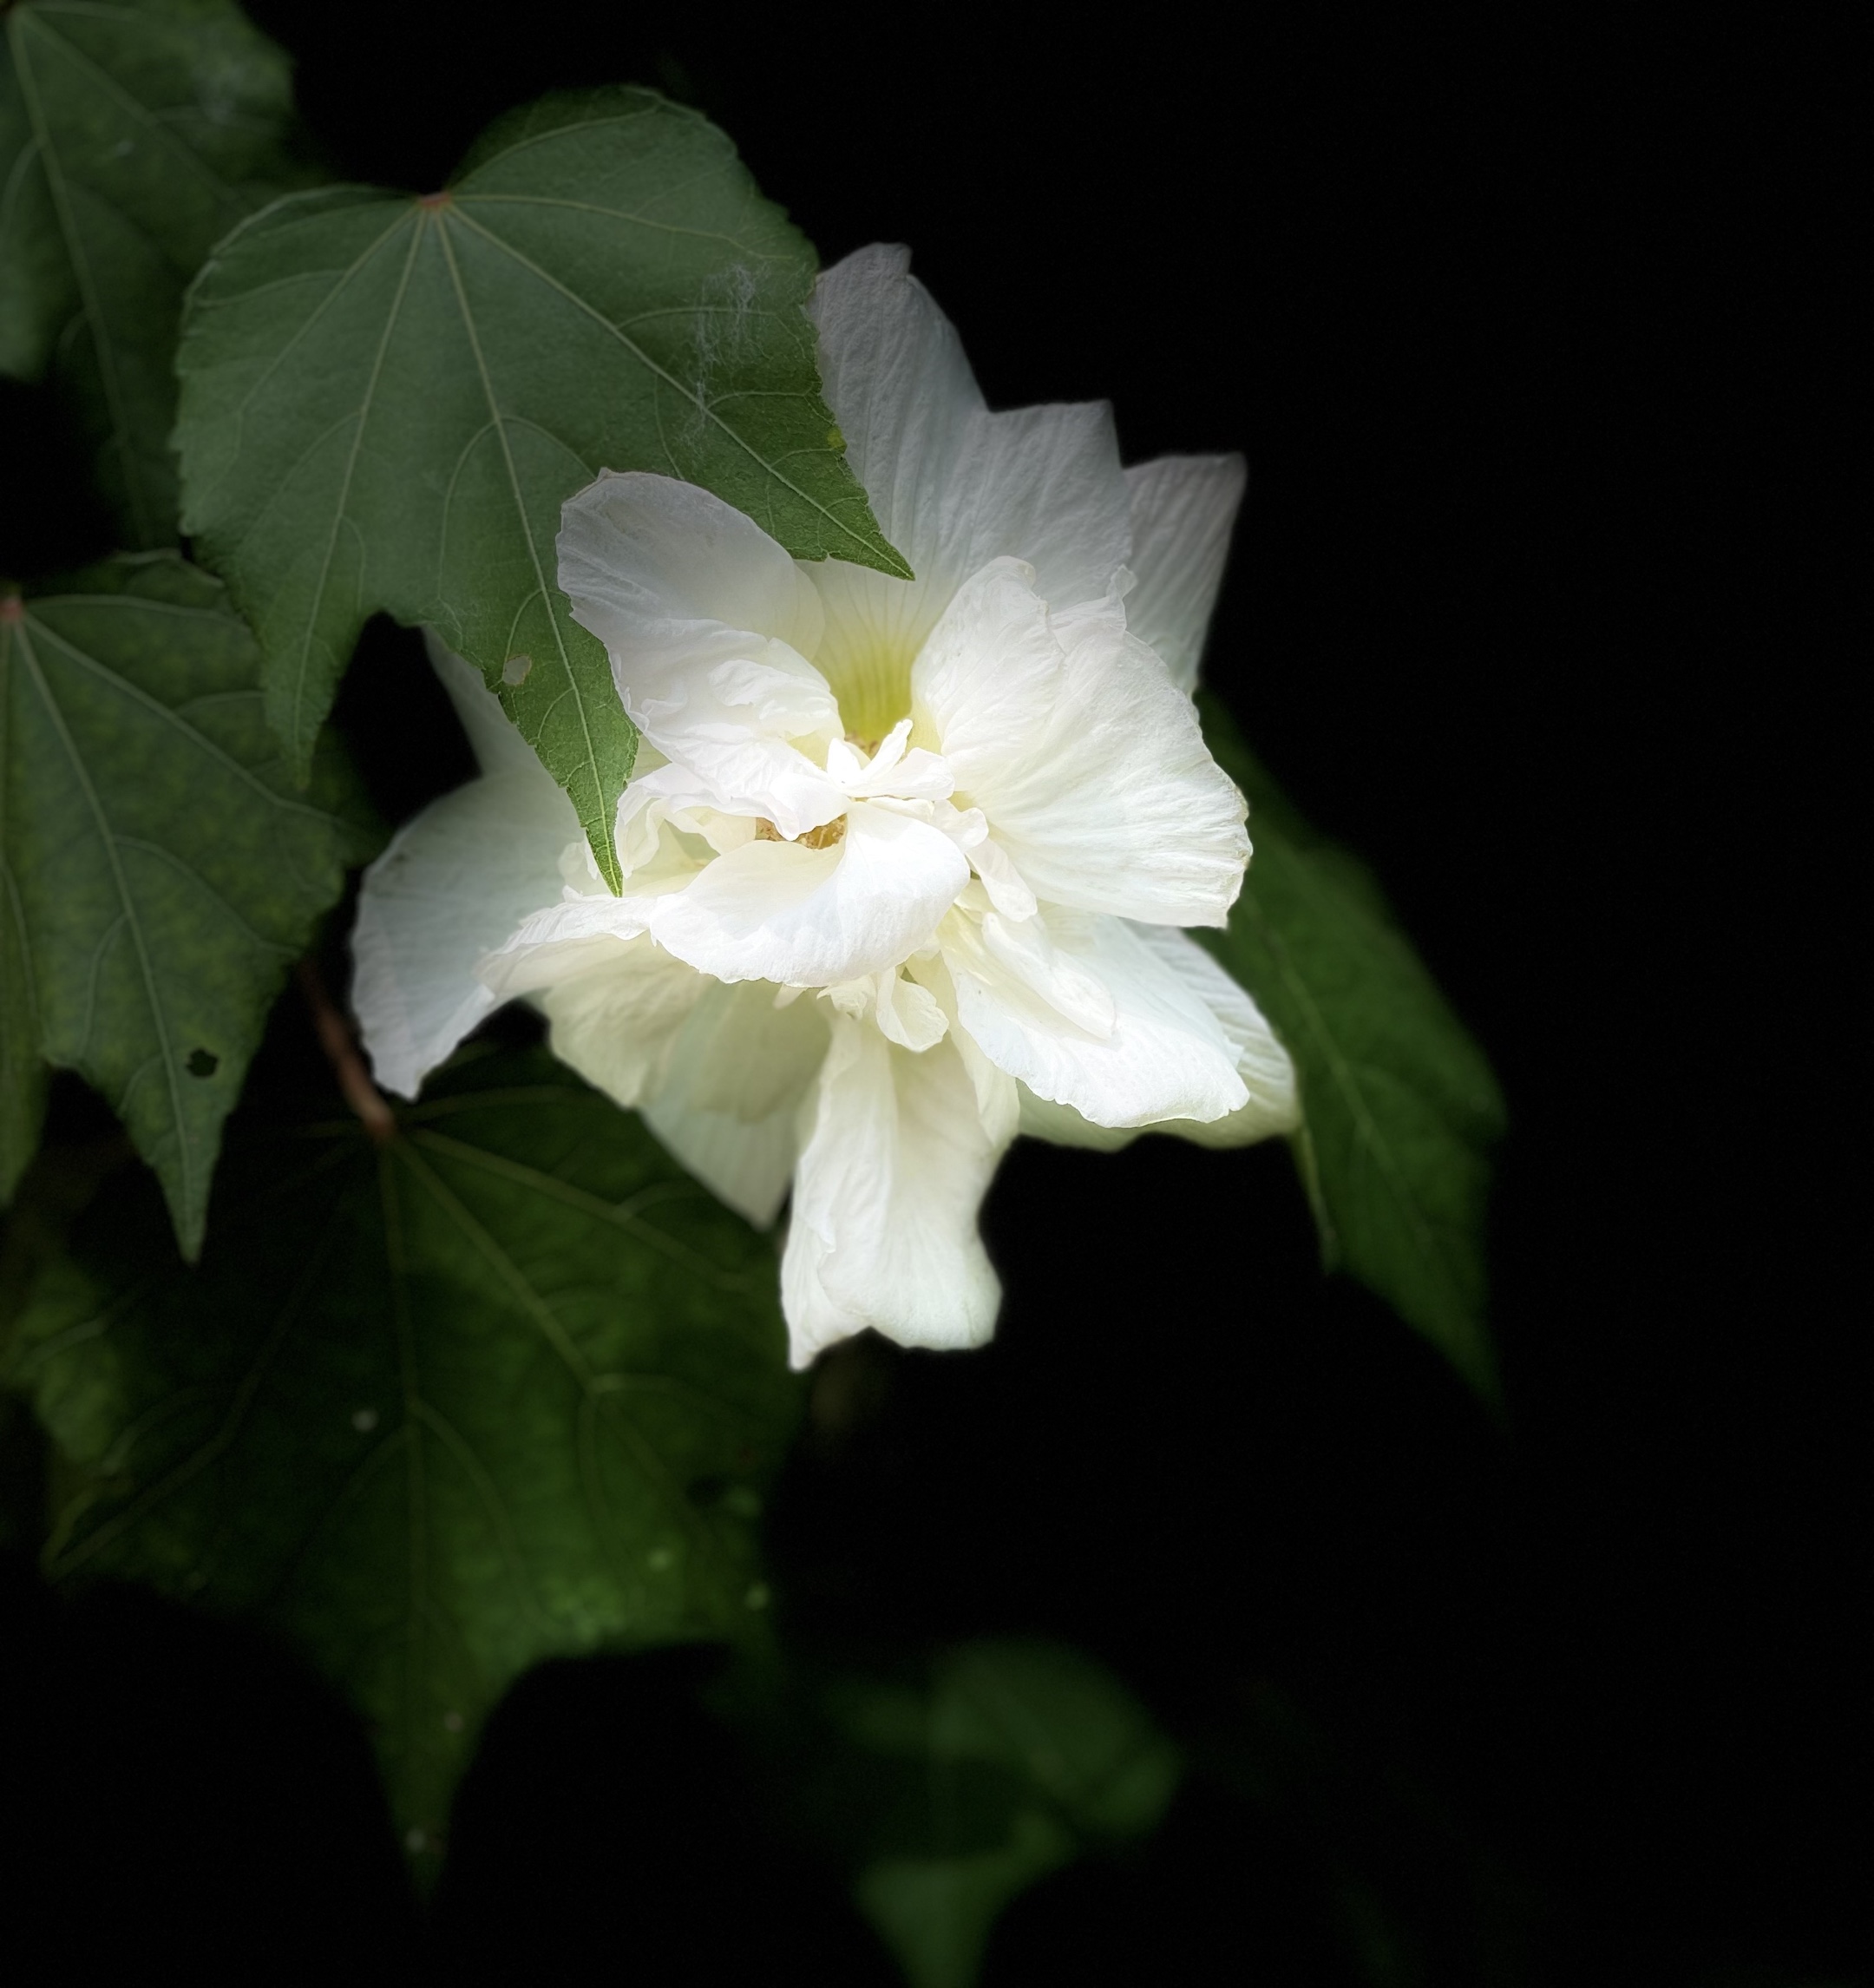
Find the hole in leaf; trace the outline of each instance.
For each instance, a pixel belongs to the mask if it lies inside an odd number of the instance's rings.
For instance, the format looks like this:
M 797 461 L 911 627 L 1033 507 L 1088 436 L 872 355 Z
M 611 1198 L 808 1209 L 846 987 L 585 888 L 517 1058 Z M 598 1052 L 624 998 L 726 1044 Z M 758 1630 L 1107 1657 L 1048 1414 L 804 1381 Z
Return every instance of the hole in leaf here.
M 505 661 L 502 670 L 502 681 L 509 686 L 519 686 L 525 681 L 533 666 L 533 659 L 527 653 L 520 653 L 510 657 Z
M 203 1047 L 198 1047 L 193 1050 L 187 1060 L 186 1067 L 190 1074 L 200 1079 L 213 1076 L 218 1068 L 220 1060 L 215 1054 Z

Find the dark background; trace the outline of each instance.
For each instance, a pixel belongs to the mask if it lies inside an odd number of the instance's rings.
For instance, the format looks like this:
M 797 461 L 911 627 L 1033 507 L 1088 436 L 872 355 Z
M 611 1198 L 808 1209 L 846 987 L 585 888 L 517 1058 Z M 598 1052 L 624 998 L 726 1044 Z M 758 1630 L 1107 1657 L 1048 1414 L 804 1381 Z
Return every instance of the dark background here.
M 1118 1867 L 1044 1886 L 997 1936 L 989 1981 L 1816 1984 L 1871 1978 L 1862 1649 L 1850 1640 L 1867 1552 L 1857 1507 L 1868 1403 L 1848 1355 L 1865 1322 L 1847 1153 L 1861 1040 L 1849 1013 L 1841 579 L 1849 528 L 1828 464 L 1847 394 L 1839 221 L 1847 125 L 1842 49 L 1719 17 L 1693 30 L 1537 20 L 1456 32 L 1309 10 L 1219 36 L 1192 8 L 1031 31 L 1016 14 L 717 15 L 540 0 L 478 32 L 442 8 L 267 0 L 252 10 L 297 56 L 304 112 L 346 175 L 429 188 L 493 115 L 550 86 L 651 81 L 714 115 L 829 260 L 877 238 L 907 240 L 997 404 L 1109 397 L 1127 456 L 1239 448 L 1252 481 L 1206 672 L 1301 806 L 1371 861 L 1451 1001 L 1493 1054 L 1510 1103 L 1491 1241 L 1507 1423 L 1494 1428 L 1432 1354 L 1357 1288 L 1319 1279 L 1303 1202 L 1279 1149 L 1218 1156 L 1153 1139 L 1114 1159 L 1019 1146 L 986 1212 L 1008 1296 L 997 1344 L 966 1359 L 856 1349 L 824 1381 L 774 1522 L 784 1629 L 834 1656 L 1014 1629 L 1073 1638 L 1113 1662 L 1191 1751 L 1195 1772 L 1159 1842 Z M 34 1703 L 34 1923 L 75 1911 L 87 1937 L 221 1955 L 259 1978 L 404 1967 L 411 1933 L 362 1739 L 289 1665 L 122 1598 L 41 1622 Z M 436 1940 L 441 1974 L 548 1979 L 593 1964 L 662 1981 L 671 1952 L 728 1939 L 708 1978 L 870 1979 L 862 1939 L 755 1831 L 676 1665 L 560 1666 L 517 1691 L 464 1798 Z M 421 687 L 403 637 L 371 635 L 342 711 L 357 734 Z

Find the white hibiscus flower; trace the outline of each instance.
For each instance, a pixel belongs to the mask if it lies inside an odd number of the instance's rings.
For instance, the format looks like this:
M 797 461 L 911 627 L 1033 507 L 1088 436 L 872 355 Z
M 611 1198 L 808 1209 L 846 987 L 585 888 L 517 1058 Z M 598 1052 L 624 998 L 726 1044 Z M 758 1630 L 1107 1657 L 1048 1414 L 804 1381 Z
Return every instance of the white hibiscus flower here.
M 1105 406 L 988 412 L 953 331 L 894 247 L 859 253 L 822 277 L 813 305 L 828 395 L 880 524 L 917 574 L 909 583 L 843 563 L 799 564 L 748 517 L 700 489 L 657 476 L 605 474 L 565 506 L 559 576 L 577 618 L 603 641 L 642 746 L 615 828 L 625 894 L 606 891 L 567 801 L 468 666 L 431 646 L 484 771 L 404 828 L 364 881 L 354 1000 L 379 1080 L 407 1096 L 497 1001 L 527 995 L 545 1011 L 555 1053 L 647 1122 L 685 1164 L 752 1222 L 770 1224 L 793 1190 L 781 1282 L 795 1364 L 867 1326 L 909 1346 L 973 1346 L 992 1333 L 1000 1292 L 976 1230 L 980 1202 L 1018 1129 L 1063 1143 L 1114 1147 L 1148 1126 L 1223 1145 L 1288 1130 L 1297 1119 L 1292 1066 L 1250 999 L 1178 928 L 1223 924 L 1249 856 L 1242 797 L 1206 751 L 1189 694 L 1243 477 L 1238 458 L 1166 458 L 1124 472 Z

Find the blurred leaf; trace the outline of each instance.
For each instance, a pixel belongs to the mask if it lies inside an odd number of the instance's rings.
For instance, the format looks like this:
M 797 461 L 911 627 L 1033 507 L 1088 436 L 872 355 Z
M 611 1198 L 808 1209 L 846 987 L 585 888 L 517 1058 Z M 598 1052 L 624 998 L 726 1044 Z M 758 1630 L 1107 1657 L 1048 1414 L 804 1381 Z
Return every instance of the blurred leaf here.
M 1299 1074 L 1305 1122 L 1295 1147 L 1329 1265 L 1346 1268 L 1429 1339 L 1485 1399 L 1496 1397 L 1496 1364 L 1485 1323 L 1484 1218 L 1490 1175 L 1488 1151 L 1504 1131 L 1504 1103 L 1488 1064 L 1390 916 L 1378 888 L 1356 861 L 1313 835 L 1247 748 L 1215 699 L 1201 699 L 1211 750 L 1248 797 L 1255 854 L 1226 932 L 1195 934 L 1255 997 L 1291 1054 Z
M 1181 1773 L 1177 1752 L 1117 1681 L 1091 1659 L 1072 1650 L 1041 1643 L 982 1641 L 940 1652 L 921 1685 L 848 1676 L 829 1689 L 825 1707 L 843 1744 L 817 1772 L 809 1794 L 823 1832 L 843 1840 L 861 1906 L 898 1958 L 913 1988 L 972 1988 L 994 1920 L 1020 1892 L 1086 1852 L 1148 1834 L 1166 1809 Z
M 0 599 L 0 1020 L 8 1087 L 0 1126 L 0 1196 L 10 1196 L 36 1138 L 42 1062 L 76 1070 L 106 1097 L 162 1183 L 185 1254 L 199 1250 L 220 1135 L 286 968 L 344 887 L 344 869 L 372 853 L 364 810 L 331 744 L 322 749 L 310 793 L 294 793 L 261 712 L 256 646 L 214 581 L 169 554 L 123 557 L 88 570 L 56 593 Z
M 0 11 L 0 372 L 36 380 L 51 364 L 74 394 L 99 445 L 98 472 L 130 546 L 164 547 L 175 540 L 176 474 L 169 442 L 176 404 L 173 360 L 183 292 L 212 245 L 246 214 L 305 176 L 286 154 L 292 106 L 287 59 L 226 0 L 21 0 Z
M 656 471 L 707 487 L 754 518 L 798 557 L 837 556 L 890 573 L 908 571 L 881 536 L 821 394 L 812 329 L 803 312 L 816 267 L 810 246 L 758 192 L 721 132 L 649 92 L 621 89 L 550 99 L 504 118 L 479 142 L 447 192 L 423 199 L 351 187 L 283 200 L 220 246 L 192 294 L 180 361 L 186 520 L 262 638 L 270 719 L 302 766 L 364 620 L 376 609 L 435 627 L 450 648 L 475 661 L 574 804 L 604 876 L 620 888 L 611 829 L 636 746 L 600 644 L 574 622 L 556 581 L 560 505 L 602 468 Z
M 239 1146 L 245 1194 L 192 1273 L 169 1257 L 154 1208 L 100 1207 L 76 1226 L 68 1263 L 44 1274 L 22 1322 L 12 1367 L 68 1463 L 68 1497 L 47 1553 L 52 1574 L 123 1577 L 278 1627 L 349 1694 L 372 1725 L 410 1847 L 435 1852 L 452 1788 L 486 1711 L 520 1671 L 549 1656 L 746 1633 L 767 1602 L 754 1565 L 757 1486 L 776 1461 L 796 1414 L 771 1247 L 689 1180 L 641 1125 L 537 1053 L 488 1056 L 455 1072 L 380 1150 L 352 1123 L 305 1125 Z

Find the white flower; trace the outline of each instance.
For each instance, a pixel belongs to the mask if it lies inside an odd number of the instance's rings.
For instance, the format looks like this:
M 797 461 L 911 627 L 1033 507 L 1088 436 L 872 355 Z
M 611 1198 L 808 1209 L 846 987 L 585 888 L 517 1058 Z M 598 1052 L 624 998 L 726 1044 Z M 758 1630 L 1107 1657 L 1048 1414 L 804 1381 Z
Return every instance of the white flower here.
M 578 619 L 606 645 L 619 694 L 644 742 L 616 823 L 625 894 L 605 890 L 566 800 L 468 666 L 431 647 L 482 761 L 483 777 L 409 823 L 366 877 L 357 934 L 356 1004 L 380 1081 L 407 1096 L 496 1001 L 527 995 L 546 1012 L 555 1053 L 624 1106 L 636 1106 L 677 1157 L 752 1221 L 770 1223 L 793 1187 L 782 1287 L 796 1365 L 868 1325 L 908 1346 L 975 1345 L 992 1333 L 1000 1292 L 976 1229 L 992 1171 L 1018 1129 L 1065 1143 L 1113 1147 L 1149 1126 L 1224 1145 L 1289 1129 L 1297 1119 L 1292 1067 L 1252 1001 L 1178 927 L 1223 924 L 1249 857 L 1242 798 L 1205 749 L 1189 693 L 1243 476 L 1238 458 L 1166 458 L 1124 472 L 1104 405 L 987 412 L 953 332 L 894 248 L 871 248 L 825 273 L 813 304 L 828 395 L 880 524 L 916 572 L 909 583 L 842 563 L 797 564 L 750 518 L 700 489 L 656 476 L 605 474 L 565 506 L 559 576 Z

